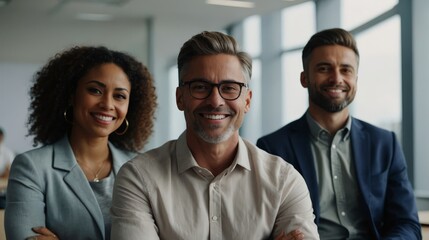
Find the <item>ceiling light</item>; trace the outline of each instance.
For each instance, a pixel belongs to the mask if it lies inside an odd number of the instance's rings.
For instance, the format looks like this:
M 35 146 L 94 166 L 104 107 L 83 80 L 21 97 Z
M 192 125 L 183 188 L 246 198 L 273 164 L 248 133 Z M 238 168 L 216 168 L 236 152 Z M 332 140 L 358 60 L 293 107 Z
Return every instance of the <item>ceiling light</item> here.
M 231 0 L 207 0 L 206 3 L 209 4 L 214 5 L 218 5 L 232 7 L 249 8 L 254 8 L 254 5 L 256 5 L 252 2 L 243 1 Z
M 105 14 L 85 13 L 81 13 L 77 15 L 76 18 L 80 20 L 91 21 L 108 21 L 113 19 L 113 17 L 111 15 Z

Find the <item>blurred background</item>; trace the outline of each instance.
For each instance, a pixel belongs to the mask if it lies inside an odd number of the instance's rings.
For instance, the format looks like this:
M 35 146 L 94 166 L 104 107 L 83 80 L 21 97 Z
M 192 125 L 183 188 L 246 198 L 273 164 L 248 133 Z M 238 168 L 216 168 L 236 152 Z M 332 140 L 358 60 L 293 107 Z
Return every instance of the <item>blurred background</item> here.
M 429 134 L 429 127 L 426 121 L 429 117 L 428 96 L 429 82 L 427 78 L 429 31 L 429 0 L 248 0 L 244 1 L 228 0 L 0 0 L 0 126 L 6 132 L 5 145 L 19 153 L 33 148 L 31 137 L 27 137 L 26 121 L 28 116 L 29 98 L 28 93 L 34 73 L 56 53 L 75 45 L 103 45 L 113 49 L 128 52 L 147 65 L 155 78 L 159 104 L 154 132 L 146 149 L 156 147 L 168 140 L 176 138 L 185 128 L 183 114 L 177 110 L 175 102 L 175 90 L 177 86 L 176 58 L 182 44 L 192 36 L 204 30 L 217 30 L 233 35 L 240 43 L 243 49 L 251 54 L 254 59 L 253 79 L 250 86 L 253 91 L 252 105 L 241 131 L 242 136 L 253 142 L 261 136 L 273 131 L 304 114 L 308 103 L 306 90 L 300 86 L 299 75 L 302 70 L 301 59 L 302 48 L 311 35 L 320 30 L 333 27 L 343 27 L 355 35 L 361 55 L 357 95 L 351 107 L 353 116 L 395 132 L 402 145 L 407 160 L 409 176 L 415 190 L 420 210 L 429 210 L 429 176 L 425 173 L 429 167 L 429 150 L 426 138 Z

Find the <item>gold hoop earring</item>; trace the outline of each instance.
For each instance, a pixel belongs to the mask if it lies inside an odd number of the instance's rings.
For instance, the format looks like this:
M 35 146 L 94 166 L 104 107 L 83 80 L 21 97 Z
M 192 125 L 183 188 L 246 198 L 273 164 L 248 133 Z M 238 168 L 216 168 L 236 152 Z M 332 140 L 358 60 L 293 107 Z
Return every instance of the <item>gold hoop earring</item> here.
M 69 108 L 73 108 L 71 106 L 68 108 L 66 108 L 63 114 L 64 118 L 67 123 L 73 124 L 73 122 L 68 119 L 67 116 L 67 111 Z
M 122 132 L 119 132 L 115 131 L 116 134 L 120 136 L 125 134 L 127 132 L 129 125 L 129 123 L 125 117 L 124 123 L 125 122 L 126 127 L 125 128 Z

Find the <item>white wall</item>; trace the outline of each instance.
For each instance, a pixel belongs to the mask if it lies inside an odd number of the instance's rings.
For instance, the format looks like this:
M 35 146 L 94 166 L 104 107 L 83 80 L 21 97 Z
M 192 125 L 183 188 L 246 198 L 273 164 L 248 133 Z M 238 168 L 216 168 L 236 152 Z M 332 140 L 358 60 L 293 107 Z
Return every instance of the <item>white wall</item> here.
M 27 117 L 27 111 L 29 104 L 29 99 L 28 92 L 30 88 L 31 79 L 36 70 L 40 67 L 38 64 L 6 63 L 0 63 L 0 127 L 3 128 L 6 134 L 5 141 L 5 145 L 9 146 L 14 151 L 18 153 L 28 150 L 32 148 L 32 139 L 25 137 L 27 133 L 26 123 Z

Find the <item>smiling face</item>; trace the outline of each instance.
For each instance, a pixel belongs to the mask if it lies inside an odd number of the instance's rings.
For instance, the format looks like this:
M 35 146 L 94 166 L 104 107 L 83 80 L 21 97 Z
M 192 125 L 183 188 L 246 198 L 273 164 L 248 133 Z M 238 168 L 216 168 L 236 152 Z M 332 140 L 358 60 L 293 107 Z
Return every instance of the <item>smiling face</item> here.
M 228 140 L 232 136 L 238 137 L 238 130 L 243 121 L 245 113 L 249 110 L 251 97 L 251 91 L 245 87 L 242 88 L 240 97 L 235 100 L 226 100 L 221 97 L 217 88 L 215 86 L 210 95 L 205 99 L 196 99 L 190 95 L 188 84 L 177 88 L 176 93 L 176 100 L 179 110 L 184 111 L 187 127 L 187 133 L 208 143 L 219 143 Z M 219 83 L 225 81 L 233 81 L 242 83 L 246 83 L 240 63 L 236 56 L 224 54 L 218 54 L 216 55 L 198 56 L 193 58 L 184 68 L 181 81 L 186 83 L 195 80 L 202 80 L 214 83 Z
M 357 87 L 357 79 L 358 59 L 354 51 L 346 47 L 338 45 L 328 45 L 315 48 L 312 53 L 306 72 L 301 73 L 301 83 L 303 87 L 308 88 L 308 90 L 310 101 L 310 108 L 316 107 L 332 113 L 341 111 L 347 107 L 353 100 L 355 96 Z
M 75 95 L 73 98 L 73 118 L 72 134 L 84 137 L 106 137 L 120 127 L 126 116 L 128 108 L 131 89 L 131 85 L 127 76 L 120 67 L 111 63 L 103 64 L 92 69 L 81 79 L 79 79 Z

